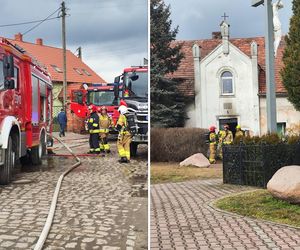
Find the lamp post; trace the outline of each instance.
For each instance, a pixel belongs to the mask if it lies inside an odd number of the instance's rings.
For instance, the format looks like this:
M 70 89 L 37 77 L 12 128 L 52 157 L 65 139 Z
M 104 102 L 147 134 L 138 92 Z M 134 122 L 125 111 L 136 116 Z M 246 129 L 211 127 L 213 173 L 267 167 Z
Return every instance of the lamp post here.
M 264 4 L 265 9 L 266 27 L 265 44 L 266 66 L 266 83 L 267 91 L 266 95 L 267 121 L 267 128 L 269 133 L 276 133 L 277 131 L 276 96 L 275 70 L 274 41 L 274 32 L 273 17 L 272 0 L 252 0 L 252 7 L 257 7 Z

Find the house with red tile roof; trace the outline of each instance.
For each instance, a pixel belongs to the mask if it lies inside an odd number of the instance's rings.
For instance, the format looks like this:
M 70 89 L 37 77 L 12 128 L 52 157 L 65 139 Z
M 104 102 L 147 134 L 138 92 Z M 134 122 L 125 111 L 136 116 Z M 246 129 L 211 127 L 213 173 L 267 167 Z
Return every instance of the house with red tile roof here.
M 28 53 L 45 67 L 50 74 L 53 84 L 53 101 L 54 109 L 53 116 L 57 115 L 63 105 L 63 52 L 62 48 L 50 46 L 44 44 L 41 38 L 36 39 L 36 43 L 27 42 L 23 40 L 22 34 L 16 34 L 14 39 L 8 39 L 11 43 L 18 46 Z M 72 90 L 77 89 L 83 88 L 83 83 L 89 84 L 96 83 L 105 83 L 106 81 L 94 71 L 86 64 L 84 63 L 82 59 L 73 54 L 70 50 L 66 50 L 67 74 L 67 100 L 70 101 L 71 94 Z M 79 130 L 77 129 L 73 129 L 74 125 L 73 123 L 76 118 L 77 117 L 73 117 L 68 111 L 69 124 L 67 129 L 74 130 Z M 83 123 L 80 120 L 80 126 L 82 129 Z
M 265 61 L 265 41 L 263 37 L 243 38 L 235 38 L 231 39 L 229 36 L 229 25 L 224 20 L 221 24 L 221 32 L 213 32 L 213 39 L 181 41 L 175 41 L 174 44 L 181 44 L 184 57 L 177 71 L 167 77 L 180 82 L 179 89 L 185 96 L 187 100 L 187 114 L 189 118 L 186 123 L 186 127 L 196 127 L 207 128 L 213 125 L 221 129 L 224 124 L 229 124 L 230 128 L 234 131 L 237 124 L 241 125 L 243 129 L 254 135 L 259 135 L 267 133 L 266 110 L 266 84 Z M 282 39 L 275 61 L 276 66 L 275 71 L 276 96 L 277 100 L 277 126 L 279 131 L 283 132 L 292 125 L 300 122 L 300 112 L 297 112 L 287 98 L 287 93 L 282 82 L 280 71 L 283 66 L 282 58 L 285 45 L 284 39 Z

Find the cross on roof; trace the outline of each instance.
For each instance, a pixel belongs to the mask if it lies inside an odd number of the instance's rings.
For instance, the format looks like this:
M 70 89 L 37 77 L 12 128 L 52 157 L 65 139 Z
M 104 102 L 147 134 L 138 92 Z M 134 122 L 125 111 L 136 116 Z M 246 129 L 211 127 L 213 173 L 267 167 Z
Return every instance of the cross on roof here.
M 224 21 L 226 21 L 226 20 L 229 16 L 226 15 L 226 13 L 225 11 L 223 16 L 220 16 L 224 18 Z

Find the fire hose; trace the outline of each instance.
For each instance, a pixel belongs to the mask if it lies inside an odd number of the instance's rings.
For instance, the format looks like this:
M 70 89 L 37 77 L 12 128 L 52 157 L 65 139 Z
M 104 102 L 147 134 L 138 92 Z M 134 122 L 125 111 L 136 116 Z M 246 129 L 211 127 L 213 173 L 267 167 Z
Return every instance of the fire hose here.
M 81 161 L 67 145 L 58 138 L 52 135 L 52 137 L 61 143 L 75 158 L 77 162 L 74 164 L 67 170 L 61 174 L 56 185 L 49 211 L 44 227 L 34 248 L 34 250 L 41 250 L 43 247 L 48 235 L 52 225 L 55 213 L 55 211 L 62 182 L 65 176 L 71 172 L 74 169 L 80 165 L 81 165 Z

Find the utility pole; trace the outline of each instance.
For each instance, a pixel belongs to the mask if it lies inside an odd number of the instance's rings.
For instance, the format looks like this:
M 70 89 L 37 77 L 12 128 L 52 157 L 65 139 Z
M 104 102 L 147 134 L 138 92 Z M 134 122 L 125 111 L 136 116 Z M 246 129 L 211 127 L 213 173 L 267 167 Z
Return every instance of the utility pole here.
M 79 47 L 78 48 L 78 58 L 82 59 L 82 50 L 81 46 Z
M 65 111 L 67 107 L 67 76 L 66 57 L 66 26 L 65 22 L 66 12 L 65 4 L 64 0 L 61 4 L 61 8 L 62 26 L 62 38 L 63 56 L 63 104 Z
M 268 132 L 273 133 L 277 133 L 277 125 L 276 102 L 276 95 L 275 73 L 275 68 L 274 37 L 273 13 L 272 0 L 265 0 L 265 8 L 266 14 L 265 12 L 267 30 L 266 31 L 265 45 L 266 53 L 266 66 L 267 100 L 267 105 L 266 103 L 267 111 L 267 122 Z
M 252 7 L 256 7 L 264 4 L 265 11 L 266 27 L 265 44 L 266 66 L 266 85 L 267 89 L 266 96 L 267 120 L 267 128 L 269 133 L 276 133 L 277 131 L 276 96 L 275 70 L 275 64 L 274 41 L 274 34 L 273 15 L 272 0 L 252 0 Z

